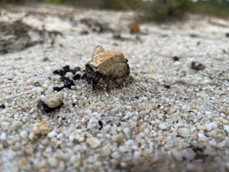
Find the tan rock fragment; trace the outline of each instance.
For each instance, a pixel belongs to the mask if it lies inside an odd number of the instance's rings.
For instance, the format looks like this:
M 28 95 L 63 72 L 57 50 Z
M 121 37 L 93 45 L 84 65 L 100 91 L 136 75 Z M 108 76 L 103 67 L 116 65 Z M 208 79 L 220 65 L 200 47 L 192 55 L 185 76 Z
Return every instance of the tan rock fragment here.
M 20 158 L 20 159 L 18 163 L 19 166 L 22 167 L 27 165 L 28 163 L 27 158 L 24 157 Z
M 138 22 L 134 21 L 130 23 L 129 22 L 128 26 L 130 33 L 135 34 L 135 33 L 139 33 L 140 31 L 140 27 Z
M 104 50 L 101 46 L 97 46 L 97 47 L 95 50 L 94 55 L 91 61 L 90 61 L 86 64 L 86 68 L 90 67 L 94 72 L 97 72 L 103 75 L 104 76 L 112 78 L 120 78 L 125 77 L 129 75 L 129 69 L 128 60 L 126 59 L 121 51 L 104 51 Z
M 39 123 L 34 127 L 33 132 L 31 136 L 31 139 L 37 139 L 39 136 L 46 135 L 49 133 L 50 129 L 46 124 L 46 123 L 42 121 L 42 122 Z

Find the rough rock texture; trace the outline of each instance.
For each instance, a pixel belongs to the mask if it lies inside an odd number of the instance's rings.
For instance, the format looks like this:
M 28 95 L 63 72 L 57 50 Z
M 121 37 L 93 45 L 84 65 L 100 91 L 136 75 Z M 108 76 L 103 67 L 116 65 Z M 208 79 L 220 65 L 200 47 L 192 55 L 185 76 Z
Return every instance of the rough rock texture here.
M 112 79 L 116 79 L 126 77 L 129 75 L 129 65 L 127 64 L 128 60 L 126 59 L 121 51 L 106 51 L 102 52 L 93 57 L 91 61 L 87 63 L 95 72 L 98 72 L 104 76 L 109 77 Z

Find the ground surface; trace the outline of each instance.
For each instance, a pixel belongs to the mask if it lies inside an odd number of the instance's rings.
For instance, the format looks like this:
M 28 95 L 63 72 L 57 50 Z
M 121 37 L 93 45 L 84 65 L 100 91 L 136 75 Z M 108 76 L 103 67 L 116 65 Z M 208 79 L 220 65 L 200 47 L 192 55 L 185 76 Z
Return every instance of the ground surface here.
M 132 12 L 114 12 L 86 10 L 52 6 L 38 6 L 34 7 L 12 7 L 7 11 L 2 9 L 0 17 L 1 21 L 14 21 L 20 19 L 29 25 L 31 33 L 19 33 L 16 37 L 10 33 L 1 39 L 0 72 L 0 171 L 126 171 L 229 171 L 229 45 L 229 39 L 226 35 L 229 31 L 229 22 L 218 19 L 192 16 L 183 23 L 163 24 L 164 25 L 146 24 L 140 25 L 143 33 L 136 35 L 129 34 L 127 25 L 134 17 Z M 86 62 L 90 60 L 94 49 L 97 45 L 101 45 L 108 50 L 121 50 L 129 61 L 130 71 L 133 81 L 122 88 L 107 91 L 93 91 L 91 85 L 81 79 L 74 81 L 75 86 L 70 89 L 65 88 L 59 92 L 64 98 L 62 107 L 51 113 L 43 112 L 38 105 L 40 100 L 53 92 L 53 87 L 61 84 L 59 75 L 54 75 L 53 71 L 67 65 L 73 68 L 79 66 L 83 70 Z M 92 27 L 80 19 L 92 18 L 96 21 L 107 25 L 102 27 L 92 23 Z M 192 61 L 203 64 L 206 68 L 200 71 L 191 68 Z M 44 127 L 42 132 L 35 127 L 43 122 Z M 114 31 L 121 34 L 121 38 L 113 38 Z M 21 45 L 20 50 L 15 49 L 15 45 Z M 10 39 L 8 45 L 3 43 Z

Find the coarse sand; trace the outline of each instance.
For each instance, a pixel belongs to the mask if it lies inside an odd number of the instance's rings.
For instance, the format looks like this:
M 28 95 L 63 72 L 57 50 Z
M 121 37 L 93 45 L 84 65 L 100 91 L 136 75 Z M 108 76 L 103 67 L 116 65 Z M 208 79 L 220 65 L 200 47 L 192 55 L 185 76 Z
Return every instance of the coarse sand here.
M 20 21 L 19 34 L 15 31 L 0 33 L 0 47 L 4 46 L 4 51 L 0 50 L 0 172 L 30 171 L 66 171 L 162 171 L 204 171 L 221 172 L 229 170 L 229 43 L 228 33 L 229 21 L 208 17 L 190 15 L 186 21 L 161 24 L 149 23 L 140 25 L 141 33 L 135 34 L 129 33 L 128 25 L 135 17 L 133 12 L 121 12 L 83 9 L 48 5 L 39 5 L 24 7 L 12 6 L 5 10 L 1 10 L 0 21 L 5 24 Z M 94 90 L 90 84 L 81 78 L 87 61 L 91 60 L 94 49 L 97 45 L 101 45 L 107 50 L 120 50 L 128 60 L 132 80 L 127 82 L 123 87 L 109 90 Z M 42 102 L 49 101 L 49 95 L 58 96 L 58 106 L 51 102 L 53 110 L 47 109 Z M 73 72 L 66 72 L 62 75 L 62 68 L 68 69 L 67 64 L 72 70 L 78 68 Z M 22 41 L 20 50 L 14 48 L 14 43 L 21 44 L 17 41 Z M 11 40 L 5 47 L 3 43 Z M 24 44 L 26 40 L 33 45 Z M 10 47 L 9 53 L 6 47 Z

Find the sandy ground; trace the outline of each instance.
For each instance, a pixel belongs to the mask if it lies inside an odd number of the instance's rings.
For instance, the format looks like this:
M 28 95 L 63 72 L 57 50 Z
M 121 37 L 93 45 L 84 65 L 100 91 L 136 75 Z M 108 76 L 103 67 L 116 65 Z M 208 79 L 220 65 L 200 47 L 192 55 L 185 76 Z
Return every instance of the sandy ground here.
M 16 34 L 5 32 L 5 37 L 1 39 L 0 45 L 5 49 L 0 49 L 0 171 L 135 171 L 229 171 L 229 42 L 229 22 L 225 20 L 207 17 L 191 16 L 184 22 L 157 25 L 153 24 L 141 24 L 142 33 L 130 35 L 127 24 L 135 18 L 133 12 L 117 12 L 96 10 L 76 9 L 66 7 L 48 6 L 31 6 L 26 8 L 20 7 L 11 7 L 7 10 L 1 10 L 0 22 L 16 21 L 20 20 L 30 26 L 28 32 Z M 74 80 L 74 85 L 70 88 L 65 88 L 57 93 L 63 98 L 63 105 L 50 114 L 42 110 L 42 101 L 49 95 L 53 95 L 53 87 L 62 86 L 61 77 L 52 73 L 68 64 L 71 68 L 80 67 L 82 73 L 85 63 L 90 60 L 94 49 L 97 45 L 101 45 L 107 50 L 121 50 L 127 59 L 130 66 L 130 74 L 133 80 L 121 88 L 109 90 L 93 90 L 91 85 L 82 79 Z M 92 23 L 84 22 L 88 18 L 94 19 Z M 121 37 L 114 39 L 114 33 L 119 33 Z M 72 78 L 73 74 L 69 71 L 65 76 Z M 8 43 L 4 48 L 4 42 L 10 39 L 14 40 Z M 102 24 L 102 31 L 100 26 L 96 25 L 95 21 Z M 192 66 L 193 62 L 197 62 L 197 68 Z M 14 45 L 22 47 L 19 51 Z

